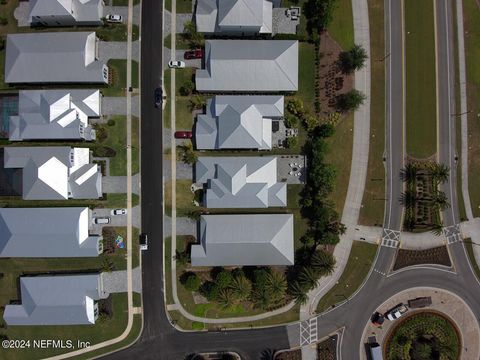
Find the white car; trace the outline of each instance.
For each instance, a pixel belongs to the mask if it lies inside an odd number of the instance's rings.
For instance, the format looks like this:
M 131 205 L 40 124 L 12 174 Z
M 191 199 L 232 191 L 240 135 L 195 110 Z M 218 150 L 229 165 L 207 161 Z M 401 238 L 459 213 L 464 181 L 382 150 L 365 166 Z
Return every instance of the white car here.
M 108 217 L 97 217 L 95 218 L 94 219 L 94 223 L 97 224 L 101 225 L 105 225 L 110 223 L 110 218 Z
M 171 60 L 173 61 L 169 61 L 168 65 L 170 69 L 171 68 L 185 68 L 185 62 L 181 61 L 175 61 Z
M 390 310 L 385 314 L 388 320 L 392 321 L 397 319 L 403 316 L 408 310 L 408 308 L 403 304 L 399 304 L 394 308 Z
M 125 215 L 127 214 L 127 210 L 125 209 L 115 209 L 111 211 L 111 215 Z
M 106 21 L 110 23 L 122 23 L 123 19 L 121 15 L 115 14 L 110 14 L 106 16 Z

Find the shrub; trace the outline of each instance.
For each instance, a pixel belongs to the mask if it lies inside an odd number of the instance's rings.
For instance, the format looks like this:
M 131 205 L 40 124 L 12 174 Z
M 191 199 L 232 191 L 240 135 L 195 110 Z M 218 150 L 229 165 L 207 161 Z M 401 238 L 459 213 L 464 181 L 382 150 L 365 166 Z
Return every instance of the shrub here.
M 294 115 L 293 114 L 287 113 L 284 118 L 284 123 L 287 128 L 294 128 L 298 126 L 298 117 Z
M 109 119 L 107 123 L 108 126 L 114 126 L 116 124 L 115 120 L 111 119 Z
M 93 155 L 96 157 L 112 157 L 116 156 L 116 151 L 113 149 L 109 147 L 103 146 L 97 146 L 93 147 Z
M 180 280 L 180 281 L 188 291 L 198 291 L 201 285 L 201 281 L 199 277 L 194 273 L 190 272 L 186 272 L 181 275 Z
M 287 111 L 296 116 L 301 117 L 304 115 L 304 105 L 302 100 L 296 97 L 287 101 Z
M 366 98 L 363 93 L 353 88 L 350 92 L 337 96 L 336 101 L 336 107 L 340 112 L 345 112 L 353 110 L 353 111 L 357 110 L 360 105 L 363 104 Z
M 298 138 L 296 137 L 288 137 L 286 140 L 286 147 L 291 149 L 292 148 L 296 147 L 298 144 Z
M 303 121 L 305 127 L 307 131 L 311 131 L 315 129 L 317 127 L 319 123 L 319 119 L 315 116 L 310 114 L 308 114 L 304 116 Z
M 103 126 L 97 126 L 95 129 L 96 134 L 96 138 L 98 142 L 103 142 L 108 138 L 108 134 L 106 128 Z
M 231 273 L 229 271 L 225 270 L 221 270 L 215 277 L 215 281 L 217 285 L 220 289 L 224 289 L 228 287 L 232 284 L 233 277 Z
M 219 288 L 218 287 L 214 282 L 208 281 L 207 281 L 200 286 L 199 290 L 200 294 L 210 301 L 214 301 L 217 297 Z
M 191 82 L 186 82 L 180 87 L 179 91 L 182 96 L 187 96 L 191 94 L 194 88 L 194 84 Z
M 7 25 L 8 23 L 8 18 L 4 17 L 0 17 L 0 25 Z
M 327 138 L 333 136 L 335 132 L 335 126 L 329 123 L 324 123 L 317 128 L 316 135 L 321 137 L 323 138 Z
M 360 69 L 364 66 L 365 61 L 367 58 L 367 54 L 364 48 L 359 45 L 355 45 L 348 51 L 341 52 L 339 56 L 339 61 L 342 72 L 347 74 Z

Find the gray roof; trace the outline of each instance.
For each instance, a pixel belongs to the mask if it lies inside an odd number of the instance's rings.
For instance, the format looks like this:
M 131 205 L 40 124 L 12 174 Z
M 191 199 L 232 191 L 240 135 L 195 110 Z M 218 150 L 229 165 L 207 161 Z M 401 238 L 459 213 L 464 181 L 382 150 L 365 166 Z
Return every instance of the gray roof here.
M 109 77 L 103 72 L 108 70 L 106 65 L 96 59 L 97 38 L 94 32 L 45 32 L 41 33 L 34 33 L 12 34 L 7 35 L 5 67 L 5 83 L 106 83 Z
M 238 266 L 249 265 L 253 266 L 264 265 L 293 265 L 294 261 L 293 226 L 293 214 L 256 214 L 254 215 L 203 215 L 200 220 L 200 245 L 193 245 L 191 251 L 192 266 Z
M 98 165 L 89 163 L 90 157 L 88 148 L 52 147 L 5 147 L 4 152 L 4 168 L 21 168 L 23 183 L 23 199 L 30 200 L 59 200 L 71 198 L 80 199 L 90 199 L 102 197 L 101 170 Z
M 21 305 L 6 305 L 3 318 L 8 325 L 71 325 L 94 324 L 96 319 L 94 308 L 96 301 L 104 297 L 101 287 L 101 278 L 99 274 L 82 274 L 80 275 L 62 275 L 48 276 L 20 277 Z
M 92 128 L 88 123 L 89 118 L 96 118 L 100 117 L 100 102 L 101 100 L 100 91 L 96 89 L 86 90 L 23 90 L 19 92 L 19 101 L 18 116 L 11 116 L 9 120 L 9 141 L 15 141 L 41 139 L 82 139 L 91 140 L 95 133 Z
M 290 40 L 206 40 L 205 45 L 205 69 L 197 69 L 196 74 L 196 90 L 206 92 L 221 92 L 225 91 L 238 92 L 261 92 L 298 91 L 298 41 Z
M 216 96 L 207 101 L 206 114 L 201 114 L 197 116 L 195 131 L 195 140 L 197 149 L 238 149 L 242 148 L 251 149 L 271 149 L 272 129 L 272 122 L 271 118 L 278 118 L 283 116 L 284 110 L 284 96 Z
M 195 168 L 196 182 L 203 183 L 207 183 L 206 193 L 204 199 L 204 206 L 211 208 L 255 208 L 282 207 L 287 205 L 287 184 L 277 182 L 277 157 L 200 157 L 197 162 Z
M 86 207 L 66 208 L 0 208 L 0 257 L 91 257 L 98 256 L 100 236 L 88 234 L 91 221 L 91 211 Z
M 272 33 L 272 19 L 273 5 L 271 1 L 263 0 L 198 0 L 195 18 L 198 32 L 213 33 L 228 33 L 232 34 L 253 33 Z

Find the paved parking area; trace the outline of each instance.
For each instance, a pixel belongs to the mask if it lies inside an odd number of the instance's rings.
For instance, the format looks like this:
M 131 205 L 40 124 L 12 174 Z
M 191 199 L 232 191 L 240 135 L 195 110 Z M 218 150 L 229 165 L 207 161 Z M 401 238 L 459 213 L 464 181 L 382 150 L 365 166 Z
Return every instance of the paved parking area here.
M 127 115 L 126 101 L 126 97 L 102 97 L 102 115 Z M 139 96 L 132 96 L 131 101 L 132 111 L 132 115 L 139 117 Z

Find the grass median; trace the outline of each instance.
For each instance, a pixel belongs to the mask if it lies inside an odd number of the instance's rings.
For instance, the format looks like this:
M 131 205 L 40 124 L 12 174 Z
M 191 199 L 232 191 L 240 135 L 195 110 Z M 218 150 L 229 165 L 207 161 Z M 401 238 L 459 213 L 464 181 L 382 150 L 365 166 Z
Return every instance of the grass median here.
M 344 301 L 354 294 L 357 289 L 361 286 L 367 276 L 374 261 L 377 249 L 377 245 L 359 241 L 354 241 L 351 250 L 347 264 L 337 284 L 328 292 L 321 299 L 317 307 L 317 312 L 320 313 L 335 305 Z
M 405 0 L 405 41 L 406 63 L 406 142 L 408 155 L 420 159 L 430 157 L 436 153 L 437 133 L 436 108 L 435 35 L 433 1 Z

